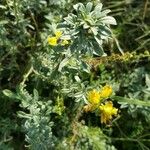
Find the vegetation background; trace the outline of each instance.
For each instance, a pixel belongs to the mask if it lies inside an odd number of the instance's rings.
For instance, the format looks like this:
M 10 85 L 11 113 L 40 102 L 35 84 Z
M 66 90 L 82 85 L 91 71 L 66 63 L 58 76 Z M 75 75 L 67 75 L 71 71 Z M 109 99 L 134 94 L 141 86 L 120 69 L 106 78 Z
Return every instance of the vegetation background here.
M 44 150 L 48 149 L 89 150 L 113 150 L 117 149 L 128 150 L 150 150 L 150 111 L 149 106 L 136 105 L 127 103 L 115 103 L 116 107 L 120 108 L 119 116 L 113 120 L 111 125 L 104 125 L 100 123 L 100 118 L 92 113 L 86 113 L 81 111 L 83 104 L 82 102 L 76 102 L 73 97 L 60 94 L 59 83 L 54 81 L 50 82 L 47 78 L 50 70 L 47 66 L 51 65 L 49 61 L 49 57 L 47 41 L 46 37 L 52 34 L 49 24 L 61 22 L 69 13 L 73 13 L 73 5 L 80 2 L 86 5 L 90 0 L 6 0 L 0 0 L 0 150 L 20 150 L 25 149 Z M 105 57 L 95 57 L 87 61 L 92 67 L 91 75 L 83 75 L 81 80 L 91 85 L 104 85 L 107 83 L 113 85 L 116 95 L 127 98 L 131 101 L 134 99 L 139 99 L 147 103 L 150 99 L 150 4 L 149 0 L 101 0 L 104 9 L 111 9 L 110 15 L 116 19 L 117 25 L 111 27 L 113 34 L 113 38 L 108 43 L 104 43 L 104 50 L 108 55 Z M 31 66 L 34 66 L 34 71 L 30 73 Z M 91 1 L 96 5 L 98 0 Z M 69 86 L 69 82 L 67 82 L 65 87 Z

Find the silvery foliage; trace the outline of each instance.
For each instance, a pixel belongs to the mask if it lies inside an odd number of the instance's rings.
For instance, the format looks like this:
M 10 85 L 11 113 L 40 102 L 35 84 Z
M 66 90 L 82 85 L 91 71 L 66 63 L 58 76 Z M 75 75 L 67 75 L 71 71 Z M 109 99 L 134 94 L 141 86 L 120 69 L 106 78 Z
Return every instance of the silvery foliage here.
M 109 16 L 106 15 L 112 11 L 108 10 L 110 9 L 102 10 L 102 3 L 97 4 L 94 8 L 93 3 L 89 2 L 85 7 L 82 3 L 79 3 L 73 6 L 74 10 L 74 13 L 70 13 L 66 18 L 63 19 L 65 20 L 64 25 L 66 25 L 67 26 L 68 32 L 73 40 L 72 51 L 81 54 L 85 55 L 86 54 L 90 55 L 95 54 L 100 56 L 104 55 L 104 51 L 102 47 L 103 43 L 103 42 L 108 40 L 108 38 L 111 38 L 112 33 L 110 28 L 109 25 L 116 25 L 116 21 L 113 17 Z
M 72 13 L 69 13 L 68 16 L 63 19 L 62 23 L 57 24 L 53 23 L 48 26 L 51 31 L 51 36 L 53 36 L 55 32 L 59 30 L 63 31 L 63 33 L 59 40 L 69 40 L 69 45 L 64 46 L 58 45 L 54 47 L 47 47 L 48 53 L 42 54 L 40 52 L 35 60 L 34 67 L 37 71 L 37 75 L 43 77 L 61 88 L 62 93 L 67 93 L 71 96 L 76 97 L 79 99 L 85 99 L 84 94 L 86 92 L 85 88 L 88 83 L 83 83 L 83 78 L 87 78 L 90 73 L 90 65 L 85 60 L 94 55 L 102 56 L 105 55 L 103 48 L 103 43 L 111 37 L 112 33 L 109 25 L 116 25 L 116 20 L 112 17 L 106 15 L 111 11 L 107 9 L 102 11 L 102 3 L 98 3 L 95 7 L 90 1 L 85 7 L 82 3 L 78 3 L 73 6 L 73 10 Z M 42 35 L 44 40 L 48 35 Z M 39 69 L 39 63 L 43 69 Z

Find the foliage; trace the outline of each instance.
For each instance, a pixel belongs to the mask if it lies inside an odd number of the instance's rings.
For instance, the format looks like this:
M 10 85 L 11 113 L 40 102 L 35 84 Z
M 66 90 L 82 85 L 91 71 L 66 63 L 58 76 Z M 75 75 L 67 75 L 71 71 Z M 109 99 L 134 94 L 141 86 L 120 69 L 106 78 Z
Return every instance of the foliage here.
M 0 109 L 0 149 L 4 150 L 19 149 L 47 150 L 52 149 L 84 150 L 88 149 L 99 150 L 132 149 L 147 150 L 150 146 L 150 136 L 149 132 L 150 118 L 150 71 L 149 67 L 150 63 L 149 26 L 149 5 L 148 1 L 130 0 L 126 1 L 120 0 L 116 1 L 112 0 L 105 1 L 93 0 L 95 1 L 69 0 L 33 0 L 29 1 L 25 0 L 2 0 L 0 6 L 0 38 L 0 98 L 1 102 Z

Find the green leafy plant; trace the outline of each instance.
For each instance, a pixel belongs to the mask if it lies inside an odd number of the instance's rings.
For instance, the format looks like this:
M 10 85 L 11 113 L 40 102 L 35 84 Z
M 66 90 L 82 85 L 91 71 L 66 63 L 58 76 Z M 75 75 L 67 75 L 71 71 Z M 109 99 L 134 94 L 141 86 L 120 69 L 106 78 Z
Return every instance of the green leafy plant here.
M 150 136 L 149 133 L 149 109 L 150 105 L 149 100 L 150 97 L 149 92 L 149 50 L 145 51 L 148 47 L 148 39 L 139 48 L 137 44 L 149 36 L 148 25 L 142 24 L 140 27 L 130 28 L 132 22 L 132 26 L 141 16 L 138 15 L 143 4 L 145 4 L 144 10 L 148 10 L 148 4 L 143 2 L 134 9 L 130 9 L 137 3 L 133 1 L 104 1 L 103 4 L 97 0 L 92 2 L 86 1 L 74 1 L 70 0 L 50 1 L 46 0 L 32 1 L 23 0 L 21 1 L 13 0 L 15 1 L 5 0 L 0 5 L 1 16 L 0 19 L 0 35 L 2 38 L 0 42 L 0 98 L 1 102 L 0 111 L 0 149 L 28 149 L 39 150 L 59 149 L 85 150 L 91 149 L 103 150 L 108 149 L 112 150 L 117 149 L 148 149 Z M 130 33 L 131 41 L 134 49 L 130 50 L 131 46 L 129 42 L 128 34 L 125 34 L 125 30 Z M 113 14 L 117 20 L 118 26 L 113 26 L 113 30 L 109 27 L 116 24 Z M 124 53 L 120 46 L 125 50 L 129 48 L 129 52 Z M 130 31 L 139 31 L 137 34 L 131 34 Z M 145 12 L 143 18 L 147 18 L 146 11 Z M 123 11 L 130 11 L 129 15 Z M 121 54 L 116 51 L 117 46 Z M 137 43 L 133 43 L 134 39 Z M 135 54 L 134 48 L 137 52 Z M 142 53 L 138 50 L 142 50 Z

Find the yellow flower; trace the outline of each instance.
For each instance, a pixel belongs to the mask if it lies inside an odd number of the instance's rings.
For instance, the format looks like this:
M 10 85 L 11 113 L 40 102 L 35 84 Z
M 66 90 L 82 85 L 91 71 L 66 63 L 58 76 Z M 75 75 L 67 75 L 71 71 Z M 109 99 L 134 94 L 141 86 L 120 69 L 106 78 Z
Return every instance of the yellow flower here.
M 53 46 L 56 46 L 57 44 L 57 38 L 55 37 L 48 37 L 48 43 Z
M 108 85 L 105 85 L 102 89 L 102 91 L 100 91 L 100 97 L 102 98 L 106 98 L 110 97 L 110 96 L 112 93 L 112 87 Z
M 59 39 L 62 35 L 62 31 L 59 31 L 59 30 L 55 32 L 56 39 Z
M 68 45 L 69 44 L 68 40 L 63 40 L 61 44 L 63 46 Z
M 117 115 L 118 109 L 114 107 L 113 108 L 113 103 L 110 101 L 109 101 L 104 104 L 106 105 L 101 104 L 103 105 L 99 106 L 99 108 L 101 112 L 101 123 L 105 123 L 105 124 L 110 120 L 111 120 L 113 115 Z
M 98 104 L 100 101 L 100 96 L 99 92 L 94 89 L 94 90 L 88 92 L 87 98 L 88 96 L 88 101 L 92 104 Z

